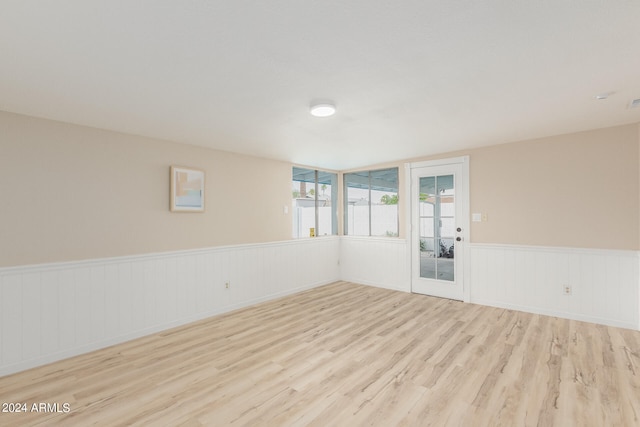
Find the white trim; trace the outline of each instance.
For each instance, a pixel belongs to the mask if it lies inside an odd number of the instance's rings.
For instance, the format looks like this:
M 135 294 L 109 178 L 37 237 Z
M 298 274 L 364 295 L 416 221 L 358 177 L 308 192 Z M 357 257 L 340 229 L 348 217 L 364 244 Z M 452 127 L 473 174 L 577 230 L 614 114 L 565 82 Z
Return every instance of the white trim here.
M 97 265 L 104 265 L 116 263 L 141 261 L 150 259 L 167 258 L 178 256 L 186 256 L 212 253 L 238 249 L 247 249 L 270 248 L 282 246 L 305 244 L 313 244 L 317 243 L 321 240 L 339 240 L 341 236 L 333 235 L 329 236 L 308 237 L 283 241 L 260 243 L 239 244 L 219 246 L 151 253 L 137 254 L 111 257 L 97 258 L 82 260 L 68 261 L 0 267 L 0 276 L 25 272 L 29 272 L 50 271 L 69 268 L 82 267 L 89 267 Z
M 405 268 L 408 273 L 406 280 L 408 283 L 408 292 L 411 292 L 411 274 L 413 266 L 412 245 L 413 234 L 412 213 L 412 203 L 411 199 L 412 195 L 412 188 L 411 163 L 405 163 L 405 190 L 407 202 L 405 205 L 405 222 L 406 244 L 407 259 Z
M 406 245 L 408 239 L 397 237 L 391 237 L 369 236 L 362 236 L 344 235 L 340 236 L 340 240 L 355 240 L 375 242 L 381 242 L 385 243 Z
M 502 308 L 522 312 L 542 315 L 592 323 L 597 324 L 636 330 L 640 328 L 637 323 L 631 322 L 620 321 L 613 319 L 587 315 L 583 315 L 571 312 L 544 309 L 522 305 L 506 303 L 488 300 L 479 299 L 472 301 L 472 303 L 491 307 Z
M 564 253 L 586 254 L 597 255 L 607 255 L 635 257 L 640 257 L 640 251 L 631 250 L 596 248 L 581 248 L 569 247 L 551 246 L 529 245 L 504 244 L 498 243 L 469 243 L 470 248 L 499 249 L 504 249 L 518 251 L 534 251 L 541 252 Z
M 463 274 L 463 302 L 470 302 L 471 296 L 471 287 L 470 265 L 471 261 L 470 250 L 470 234 L 470 218 L 471 214 L 470 205 L 470 168 L 469 156 L 462 156 L 463 184 L 465 187 L 464 195 L 462 199 L 464 216 L 463 220 L 464 224 L 464 228 L 463 237 L 464 241 L 463 250 L 464 255 Z
M 414 248 L 413 211 L 414 207 L 412 198 L 414 189 L 413 186 L 413 170 L 423 168 L 433 168 L 451 166 L 460 166 L 461 172 L 459 179 L 462 183 L 462 191 L 463 197 L 461 198 L 462 224 L 458 225 L 462 227 L 463 249 L 463 256 L 460 257 L 462 264 L 462 281 L 461 285 L 462 289 L 460 296 L 464 302 L 469 302 L 471 298 L 470 263 L 470 253 L 469 249 L 470 235 L 470 184 L 469 155 L 463 156 L 409 163 L 405 163 L 405 173 L 406 181 L 405 188 L 408 200 L 406 218 L 408 225 L 408 247 L 407 252 L 409 259 L 410 285 L 412 289 L 414 284 L 413 268 Z M 443 295 L 435 295 L 438 291 L 434 288 L 434 295 L 439 296 Z
M 437 166 L 442 166 L 447 165 L 458 164 L 462 163 L 468 165 L 469 161 L 469 156 L 462 156 L 442 159 L 423 161 L 417 162 L 413 162 L 409 164 L 411 169 L 417 168 Z
M 359 284 L 378 288 L 391 290 L 408 293 L 411 293 L 411 290 L 401 284 L 398 286 L 391 286 L 387 284 L 383 284 L 377 281 L 373 280 L 361 279 L 357 281 L 345 280 L 345 281 Z

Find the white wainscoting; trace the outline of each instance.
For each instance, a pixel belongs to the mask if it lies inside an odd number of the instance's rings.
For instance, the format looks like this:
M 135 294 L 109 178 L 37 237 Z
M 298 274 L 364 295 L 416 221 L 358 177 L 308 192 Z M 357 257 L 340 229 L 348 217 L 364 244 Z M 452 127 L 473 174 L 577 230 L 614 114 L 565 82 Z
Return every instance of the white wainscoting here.
M 638 251 L 628 251 L 483 244 L 470 244 L 471 302 L 486 305 L 634 329 L 640 329 L 640 265 Z M 571 286 L 571 295 L 564 295 L 563 290 L 566 285 Z
M 0 376 L 26 369 L 281 296 L 340 280 L 410 292 L 410 260 L 407 241 L 403 239 L 344 236 L 309 239 L 263 244 L 234 246 L 66 263 L 0 268 Z M 485 244 L 470 244 L 469 263 L 470 302 L 475 303 L 640 330 L 640 257 L 637 251 L 600 250 Z M 571 295 L 563 295 L 564 285 L 571 285 Z M 230 289 L 225 289 L 225 282 L 230 282 Z
M 0 376 L 76 355 L 228 311 L 339 280 L 339 264 L 340 240 L 337 236 L 265 244 L 245 245 L 86 261 L 6 268 L 0 269 Z M 230 289 L 225 289 L 225 282 L 230 282 Z
M 341 280 L 401 291 L 410 292 L 411 288 L 410 279 L 410 259 L 406 239 L 344 236 L 341 238 L 340 257 L 340 270 Z

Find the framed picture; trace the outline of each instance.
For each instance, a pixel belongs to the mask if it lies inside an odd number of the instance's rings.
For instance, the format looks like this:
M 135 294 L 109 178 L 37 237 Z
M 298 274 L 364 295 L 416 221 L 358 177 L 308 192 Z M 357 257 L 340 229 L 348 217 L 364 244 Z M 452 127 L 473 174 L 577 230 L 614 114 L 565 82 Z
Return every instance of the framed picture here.
M 171 212 L 204 212 L 205 204 L 204 196 L 205 182 L 205 173 L 201 170 L 183 167 L 171 166 L 170 205 Z

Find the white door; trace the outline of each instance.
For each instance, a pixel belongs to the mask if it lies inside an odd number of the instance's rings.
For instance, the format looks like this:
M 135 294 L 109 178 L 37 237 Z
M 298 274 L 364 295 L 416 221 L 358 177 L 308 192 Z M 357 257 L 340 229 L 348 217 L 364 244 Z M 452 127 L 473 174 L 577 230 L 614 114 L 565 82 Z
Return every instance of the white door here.
M 464 285 L 464 258 L 468 233 L 468 157 L 430 162 L 411 163 L 411 219 L 412 292 L 458 300 L 468 300 L 468 291 Z

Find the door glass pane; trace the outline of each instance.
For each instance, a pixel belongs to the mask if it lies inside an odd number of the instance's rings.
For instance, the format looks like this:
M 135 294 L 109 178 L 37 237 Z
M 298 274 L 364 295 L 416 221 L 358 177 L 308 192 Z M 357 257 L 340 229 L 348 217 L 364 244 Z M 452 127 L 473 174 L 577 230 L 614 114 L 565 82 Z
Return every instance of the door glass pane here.
M 433 252 L 426 252 L 420 251 L 420 277 L 425 278 L 432 279 L 436 279 L 436 258 L 433 257 Z
M 420 207 L 420 211 L 419 215 L 422 216 L 428 216 L 433 217 L 434 213 L 434 205 L 435 199 L 424 199 L 426 200 L 421 200 Z
M 440 222 L 440 236 L 443 238 L 447 237 L 452 238 L 455 236 L 455 219 L 453 218 L 447 218 L 441 217 Z
M 420 199 L 422 200 L 427 198 L 430 196 L 435 196 L 435 177 L 421 177 L 420 180 Z
M 441 217 L 455 217 L 455 211 L 454 196 L 445 196 L 441 197 L 440 212 Z
M 435 234 L 434 219 L 427 217 L 421 217 L 420 220 L 420 238 L 434 238 Z
M 444 176 L 437 176 L 437 194 L 443 196 L 450 195 L 454 195 L 453 175 L 448 175 Z
M 454 175 L 420 177 L 419 213 L 420 271 L 420 277 L 448 281 L 454 281 L 455 275 L 455 238 L 456 234 L 455 223 L 455 208 Z
M 448 281 L 452 281 L 454 277 L 454 258 L 449 259 L 445 258 L 437 258 L 437 279 L 442 280 Z
M 440 238 L 440 251 L 438 255 L 439 258 L 450 259 L 454 259 L 454 238 Z

